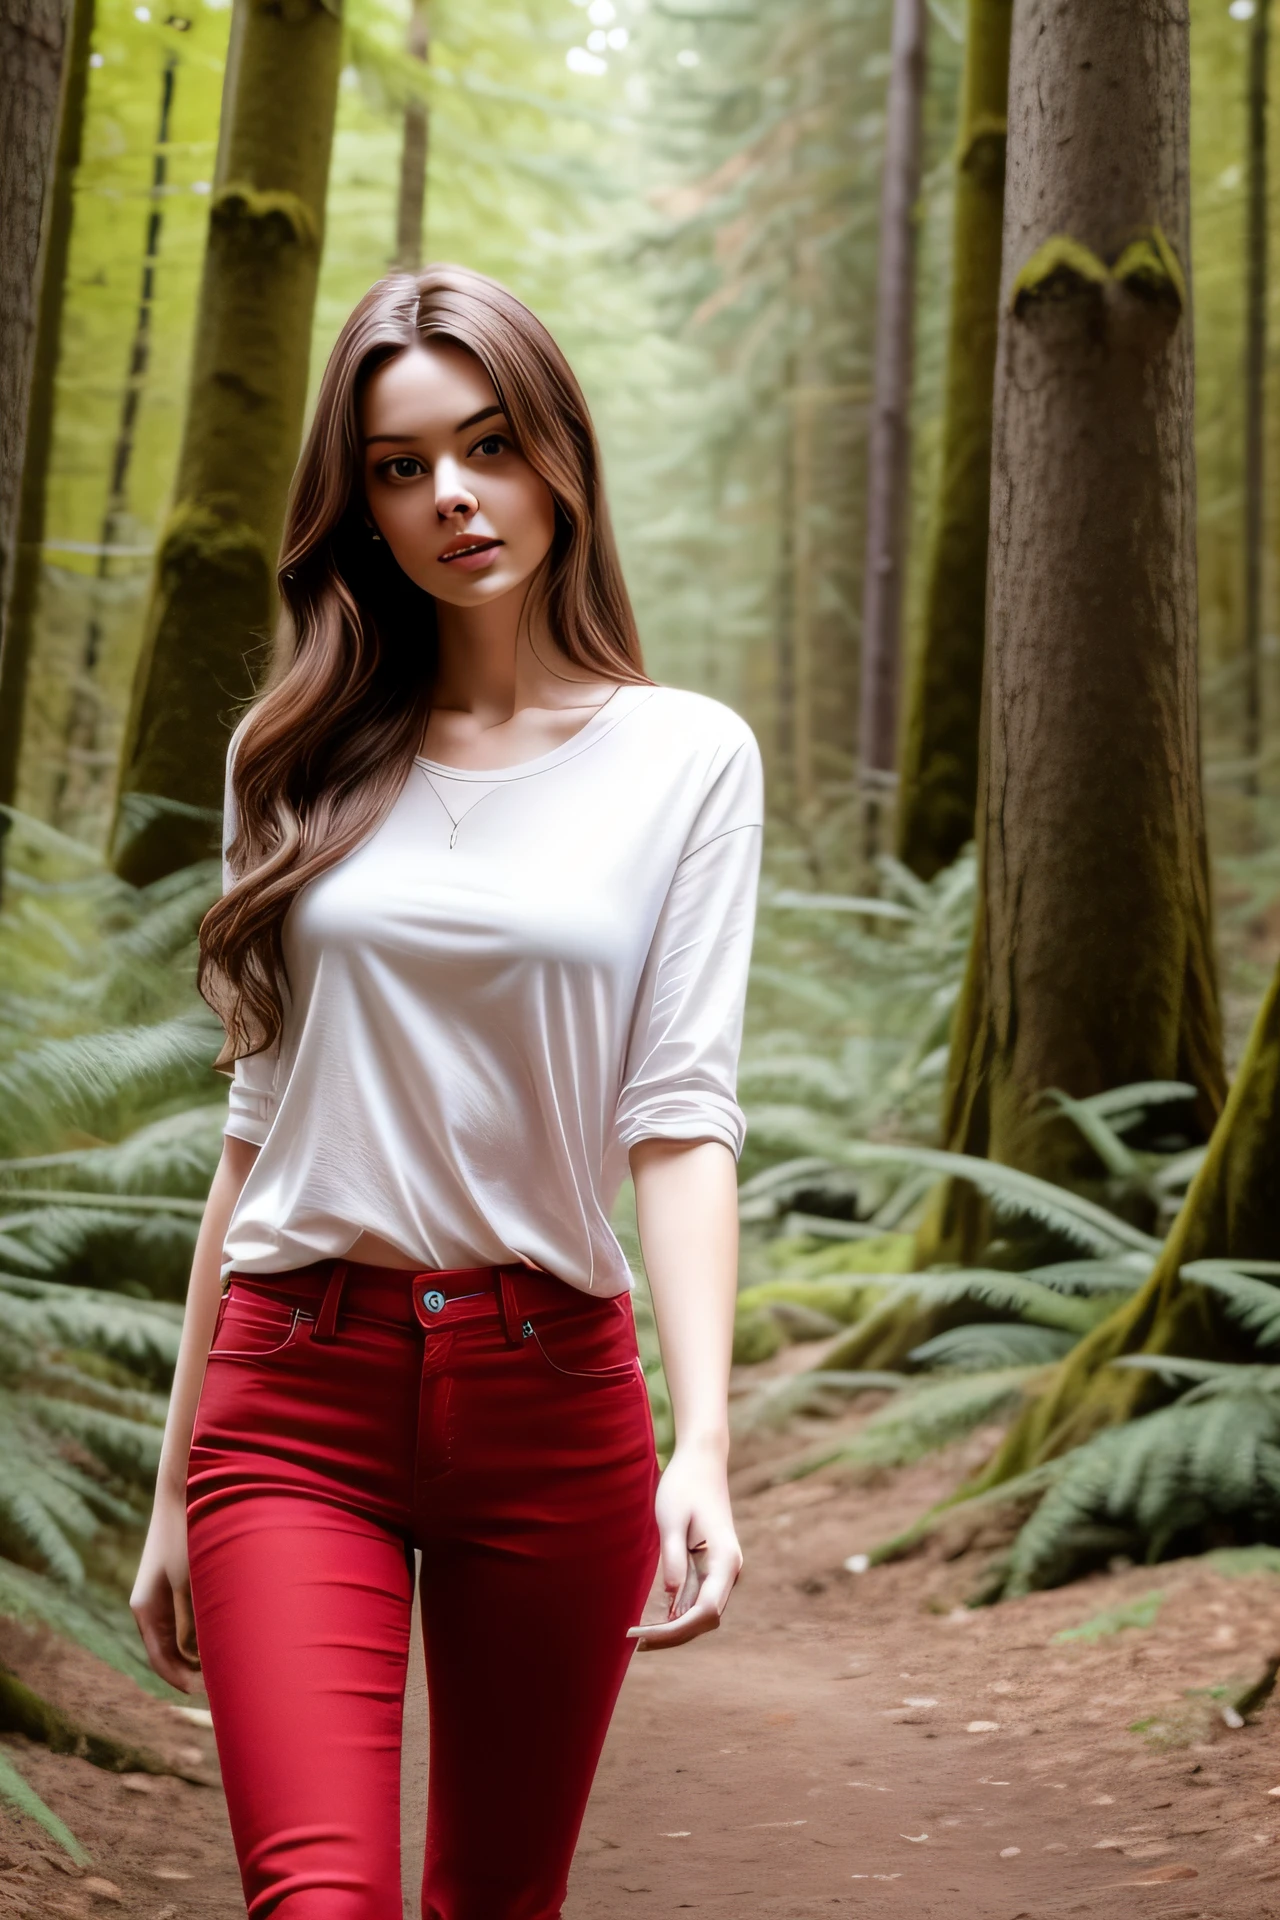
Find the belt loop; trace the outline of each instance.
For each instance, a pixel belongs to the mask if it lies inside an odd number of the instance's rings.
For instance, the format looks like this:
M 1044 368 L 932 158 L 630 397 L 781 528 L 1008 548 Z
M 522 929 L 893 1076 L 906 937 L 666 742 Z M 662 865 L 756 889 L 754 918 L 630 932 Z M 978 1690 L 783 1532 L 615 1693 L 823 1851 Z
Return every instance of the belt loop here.
M 334 1264 L 312 1334 L 312 1340 L 328 1341 L 336 1338 L 336 1319 L 348 1271 L 346 1261 L 339 1260 Z
M 493 1270 L 497 1281 L 502 1325 L 507 1344 L 511 1347 L 520 1347 L 523 1343 L 523 1335 L 521 1331 L 522 1316 L 517 1298 L 514 1275 L 504 1267 L 497 1267 Z

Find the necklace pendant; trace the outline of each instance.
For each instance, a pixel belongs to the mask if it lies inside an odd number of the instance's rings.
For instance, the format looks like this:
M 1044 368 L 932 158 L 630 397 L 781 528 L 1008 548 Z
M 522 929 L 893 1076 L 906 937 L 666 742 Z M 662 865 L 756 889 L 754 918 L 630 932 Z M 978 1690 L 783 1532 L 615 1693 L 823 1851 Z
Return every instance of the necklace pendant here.
M 458 830 L 458 824 L 454 824 L 448 843 L 449 850 L 452 850 L 456 841 Z

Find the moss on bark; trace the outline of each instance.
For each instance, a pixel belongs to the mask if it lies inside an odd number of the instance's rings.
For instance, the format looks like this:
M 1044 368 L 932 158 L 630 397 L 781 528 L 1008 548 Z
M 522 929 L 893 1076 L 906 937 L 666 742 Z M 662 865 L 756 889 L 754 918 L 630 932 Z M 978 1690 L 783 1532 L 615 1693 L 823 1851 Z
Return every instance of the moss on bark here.
M 1261 1260 L 1280 1260 L 1280 976 L 1278 972 L 1261 1010 L 1207 1154 L 1157 1264 L 1141 1291 L 1093 1332 L 1057 1368 L 1048 1389 L 1034 1401 L 1013 1428 L 979 1486 L 993 1486 L 1080 1443 L 1095 1432 L 1149 1410 L 1171 1393 L 1153 1373 L 1112 1367 L 1109 1363 L 1123 1354 L 1144 1353 L 1241 1360 L 1258 1357 L 1217 1296 L 1180 1278 L 1180 1270 L 1192 1261 L 1209 1257 Z
M 1043 1121 L 1042 1094 L 1053 1086 L 1077 1097 L 1148 1079 L 1180 1079 L 1197 1088 L 1195 1126 L 1207 1139 L 1224 1099 L 1198 749 L 1192 343 L 1180 259 L 1187 258 L 1187 17 L 1177 9 L 1121 17 L 1102 0 L 1016 15 L 1012 42 L 1004 262 L 993 437 L 990 593 L 978 816 L 979 904 L 966 982 L 954 1024 L 945 1111 L 944 1144 L 1068 1183 L 1094 1170 L 1074 1127 Z M 956 1191 L 941 1196 L 921 1243 L 921 1260 L 973 1258 L 986 1233 L 980 1205 Z
M 72 227 L 74 176 L 79 165 L 95 0 L 73 0 L 67 14 L 67 37 L 61 108 L 39 278 L 33 354 L 12 565 L 9 572 L 0 651 L 0 803 L 12 804 L 17 797 L 24 711 L 34 635 L 45 535 L 45 501 L 53 435 L 56 372 L 61 340 L 65 285 Z
M 986 590 L 993 383 L 996 351 L 1005 165 L 1007 88 L 1012 0 L 969 0 L 957 153 L 947 373 L 941 469 L 921 623 L 909 661 L 900 762 L 898 839 L 901 858 L 925 879 L 947 865 L 974 834 Z
M 210 221 L 184 438 L 171 519 L 163 532 L 125 737 L 114 840 L 116 871 L 139 885 L 211 852 L 214 836 L 199 810 L 220 807 L 225 753 L 235 706 L 253 691 L 255 657 L 265 648 L 274 616 L 274 574 L 288 489 L 303 426 L 311 329 L 320 259 L 324 205 L 341 57 L 341 27 L 336 10 L 316 0 L 236 0 L 240 9 L 228 71 L 223 143 Z M 139 832 L 127 799 L 137 793 L 180 802 L 189 811 L 154 814 Z

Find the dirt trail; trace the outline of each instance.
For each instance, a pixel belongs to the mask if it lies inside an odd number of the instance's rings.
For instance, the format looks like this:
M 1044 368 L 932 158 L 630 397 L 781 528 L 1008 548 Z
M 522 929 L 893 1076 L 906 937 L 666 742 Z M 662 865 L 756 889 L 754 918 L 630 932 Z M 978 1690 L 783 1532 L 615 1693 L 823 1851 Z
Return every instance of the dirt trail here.
M 797 1440 L 760 1442 L 736 1470 L 738 1508 L 748 1563 L 723 1633 L 672 1656 L 641 1656 L 633 1663 L 586 1821 L 565 1920 L 653 1920 L 685 1911 L 728 1916 L 805 1916 L 827 1911 L 1000 1920 L 1054 1920 L 1061 1915 L 1219 1920 L 1280 1914 L 1280 1704 L 1266 1706 L 1255 1724 L 1229 1730 L 1212 1690 L 1251 1680 L 1280 1645 L 1280 1578 L 1191 1561 L 1112 1574 L 986 1611 L 960 1608 L 980 1572 L 980 1554 L 948 1561 L 940 1551 L 857 1575 L 842 1564 L 913 1517 L 990 1445 L 989 1433 L 943 1457 L 860 1486 L 833 1470 L 793 1484 L 761 1484 Z M 120 1776 L 10 1740 L 13 1757 L 93 1855 L 90 1869 L 75 1870 L 29 1822 L 0 1818 L 0 1915 L 125 1915 L 141 1920 L 243 1920 L 220 1793 L 175 1777 Z M 9 1631 L 0 1657 L 86 1719 L 215 1776 L 211 1739 L 73 1648 Z M 1132 1628 L 1055 1644 L 1054 1634 L 1153 1595 Z M 405 1799 L 410 1832 L 422 1801 L 421 1701 L 412 1699 Z

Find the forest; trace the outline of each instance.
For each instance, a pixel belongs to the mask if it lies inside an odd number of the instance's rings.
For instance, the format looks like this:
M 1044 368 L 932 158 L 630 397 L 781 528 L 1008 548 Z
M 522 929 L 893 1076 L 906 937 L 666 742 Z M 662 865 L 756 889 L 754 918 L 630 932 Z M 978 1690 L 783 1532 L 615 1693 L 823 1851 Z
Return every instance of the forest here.
M 0 1887 L 0 1912 L 230 1916 L 240 1911 L 207 1718 L 149 1672 L 125 1604 L 145 1527 L 193 1248 L 227 1113 L 218 1021 L 195 991 L 196 929 L 216 894 L 226 740 L 267 668 L 286 492 L 327 352 L 352 304 L 387 268 L 453 260 L 502 279 L 552 328 L 588 393 L 649 674 L 725 701 L 751 723 L 764 756 L 768 828 L 738 1092 L 747 1116 L 731 1417 L 747 1569 L 722 1634 L 675 1679 L 639 1661 L 589 1819 L 574 1915 L 652 1912 L 806 1913 L 835 1899 L 877 1915 L 914 1886 L 917 1913 L 1021 1914 L 1265 1914 L 1280 1776 L 1267 1753 L 1280 1651 L 1280 303 L 1272 0 L 172 0 L 0 0 Z M 716 1737 L 689 1746 L 683 1786 L 641 1761 L 644 1714 L 692 1699 Z M 660 1452 L 671 1418 L 629 1191 L 614 1223 L 638 1279 L 637 1318 Z

